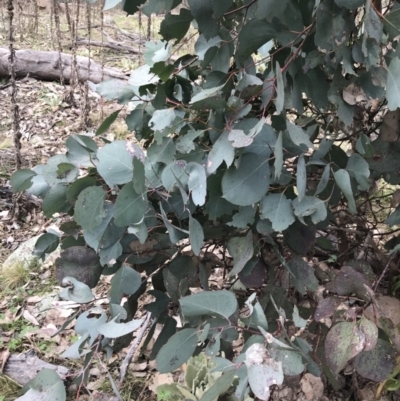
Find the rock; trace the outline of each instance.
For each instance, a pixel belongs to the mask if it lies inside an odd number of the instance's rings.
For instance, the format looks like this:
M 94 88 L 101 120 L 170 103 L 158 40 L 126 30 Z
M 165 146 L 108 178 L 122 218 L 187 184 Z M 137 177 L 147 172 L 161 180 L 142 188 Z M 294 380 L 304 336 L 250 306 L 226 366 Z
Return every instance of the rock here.
M 30 269 L 33 263 L 42 266 L 43 262 L 32 254 L 36 243 L 41 234 L 30 239 L 23 243 L 7 258 L 3 264 L 2 269 L 12 268 L 16 264 L 23 263 L 26 269 Z M 55 250 L 57 251 L 52 252 L 45 261 L 47 265 L 50 262 L 55 260 L 59 255 L 60 249 Z
M 303 377 L 300 382 L 301 389 L 304 394 L 307 401 L 320 401 L 322 398 L 324 390 L 324 386 L 322 382 L 321 378 L 314 376 L 310 373 L 306 373 Z
M 38 358 L 32 350 L 24 354 L 14 354 L 10 355 L 10 356 L 5 364 L 4 370 L 4 374 L 22 386 L 34 378 L 41 369 L 45 368 L 54 370 L 63 378 L 69 373 L 69 369 L 63 366 L 55 365 L 50 364 Z

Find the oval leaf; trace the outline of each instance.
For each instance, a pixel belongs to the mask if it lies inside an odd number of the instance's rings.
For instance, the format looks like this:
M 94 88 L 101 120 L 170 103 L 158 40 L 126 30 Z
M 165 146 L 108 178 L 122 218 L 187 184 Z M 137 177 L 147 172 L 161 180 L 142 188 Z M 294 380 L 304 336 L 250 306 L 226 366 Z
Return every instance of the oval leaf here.
M 158 373 L 168 373 L 173 371 L 178 368 L 190 358 L 195 350 L 198 342 L 197 329 L 183 329 L 171 337 L 168 341 L 161 349 L 156 359 Z
M 210 292 L 208 291 L 195 294 L 181 298 L 179 301 L 182 313 L 187 317 L 204 315 L 215 316 L 221 316 L 227 319 L 236 312 L 238 306 L 236 298 L 232 292 L 225 290 L 217 291 Z

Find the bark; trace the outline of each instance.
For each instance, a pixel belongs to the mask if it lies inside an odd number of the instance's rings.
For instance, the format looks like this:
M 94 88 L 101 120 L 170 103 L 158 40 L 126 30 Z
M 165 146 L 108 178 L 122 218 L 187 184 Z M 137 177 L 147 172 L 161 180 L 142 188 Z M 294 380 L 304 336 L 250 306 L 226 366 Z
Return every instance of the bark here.
M 78 46 L 82 45 L 86 46 L 90 44 L 92 46 L 108 48 L 113 49 L 111 50 L 122 51 L 127 52 L 135 54 L 139 54 L 139 50 L 131 46 L 120 44 L 116 42 L 107 42 L 95 41 L 91 40 L 91 41 L 84 39 L 78 39 L 76 43 L 77 43 Z
M 15 66 L 16 78 L 23 78 L 28 76 L 43 80 L 60 80 L 61 69 L 59 63 L 59 54 L 55 51 L 39 51 L 27 49 L 25 50 L 15 50 Z M 113 79 L 127 80 L 128 78 L 125 74 L 110 68 L 104 67 L 104 77 L 102 77 L 102 70 L 100 65 L 91 60 L 89 73 L 88 68 L 89 60 L 87 57 L 77 56 L 77 66 L 80 82 L 90 81 L 97 84 L 103 80 Z M 9 70 L 10 66 L 9 61 L 10 51 L 5 48 L 0 48 L 0 78 L 4 78 L 9 77 Z M 65 82 L 69 82 L 71 77 L 72 56 L 68 54 L 62 53 L 61 55 L 63 66 L 63 74 Z

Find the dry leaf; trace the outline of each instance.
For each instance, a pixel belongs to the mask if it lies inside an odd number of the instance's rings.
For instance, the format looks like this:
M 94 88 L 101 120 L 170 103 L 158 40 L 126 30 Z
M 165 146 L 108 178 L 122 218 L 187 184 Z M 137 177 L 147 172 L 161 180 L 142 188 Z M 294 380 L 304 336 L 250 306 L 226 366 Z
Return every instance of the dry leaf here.
M 388 111 L 385 115 L 382 121 L 382 125 L 380 129 L 380 133 L 379 137 L 386 142 L 396 142 L 399 136 L 400 130 L 400 109 L 393 111 Z

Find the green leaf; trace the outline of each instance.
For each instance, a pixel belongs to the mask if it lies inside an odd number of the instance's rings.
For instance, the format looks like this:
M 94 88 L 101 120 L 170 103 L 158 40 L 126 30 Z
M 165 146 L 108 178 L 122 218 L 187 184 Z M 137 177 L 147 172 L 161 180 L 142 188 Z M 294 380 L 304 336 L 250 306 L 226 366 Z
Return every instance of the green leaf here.
M 351 23 L 343 17 L 342 9 L 335 5 L 333 0 L 323 0 L 319 5 L 316 15 L 317 21 L 315 39 L 315 44 L 322 49 L 329 51 L 337 48 L 347 42 L 353 27 Z M 345 15 L 348 17 L 349 13 Z
M 254 53 L 263 45 L 275 37 L 276 32 L 272 25 L 264 21 L 253 19 L 247 22 L 239 32 L 237 52 L 236 50 L 236 56 L 241 66 L 243 66 L 246 60 Z
M 201 401 L 214 401 L 218 399 L 220 395 L 225 394 L 229 389 L 232 385 L 233 380 L 238 370 L 232 368 L 230 370 L 225 370 L 223 374 L 212 384 L 212 386 L 205 391 L 201 398 Z
M 101 326 L 97 329 L 99 333 L 107 338 L 116 338 L 121 337 L 132 332 L 136 330 L 140 327 L 143 322 L 143 318 L 138 320 L 132 320 L 126 323 L 116 323 L 115 321 L 111 321 Z
M 298 126 L 291 123 L 291 122 L 287 121 L 286 125 L 290 138 L 295 145 L 299 146 L 302 144 L 306 145 L 309 148 L 314 148 L 314 147 L 310 140 L 308 135 L 303 131 L 303 129 Z
M 133 159 L 133 185 L 135 192 L 139 194 L 143 194 L 146 192 L 145 177 L 145 170 L 144 165 L 142 161 L 135 157 Z
M 245 354 L 246 356 L 245 363 L 247 367 L 249 384 L 251 389 L 255 396 L 264 401 L 269 400 L 270 394 L 270 386 L 282 384 L 284 378 L 281 364 L 272 358 L 270 358 L 267 351 L 263 345 L 258 343 L 252 345 L 247 349 Z
M 75 172 L 77 170 L 76 166 L 70 163 L 62 163 L 58 164 L 56 172 L 58 177 L 61 177 L 65 179 L 69 182 L 70 182 L 74 181 L 76 177 Z
M 203 229 L 200 223 L 189 214 L 189 233 L 190 243 L 193 251 L 195 255 L 199 255 L 204 242 L 204 234 Z
M 280 176 L 282 171 L 283 165 L 283 146 L 282 141 L 283 137 L 282 132 L 280 132 L 277 138 L 274 150 L 275 159 L 274 166 L 275 173 L 274 174 L 274 178 L 275 180 L 279 179 Z
M 39 372 L 34 379 L 30 380 L 23 388 L 24 394 L 23 396 L 17 398 L 16 400 L 21 401 L 33 401 L 37 400 L 46 401 L 66 401 L 66 392 L 64 384 L 58 373 L 54 369 L 44 368 Z
M 384 27 L 388 35 L 390 40 L 392 40 L 399 35 L 400 35 L 400 5 L 396 3 L 395 3 L 389 13 L 386 13 L 383 19 Z
M 222 190 L 224 198 L 233 204 L 244 206 L 250 205 L 259 201 L 268 192 L 270 180 L 270 171 L 268 161 L 254 154 L 247 153 L 243 155 L 239 161 L 239 167 L 230 167 L 225 173 L 222 180 Z
M 103 266 L 108 265 L 108 268 L 112 266 L 116 263 L 118 258 L 122 255 L 123 251 L 122 244 L 118 241 L 109 247 L 100 249 L 99 255 L 100 259 L 100 264 Z
M 145 15 L 149 17 L 153 14 L 154 14 L 158 15 L 162 13 L 163 14 L 169 12 L 174 5 L 174 1 L 172 0 L 148 0 L 148 1 L 141 9 L 141 10 Z
M 85 189 L 89 187 L 94 187 L 97 185 L 97 181 L 94 177 L 90 176 L 85 176 L 87 177 L 80 178 L 73 182 L 68 189 L 66 193 L 66 197 L 68 201 L 72 204 L 76 202 L 80 193 Z
M 155 131 L 161 131 L 172 124 L 176 117 L 176 115 L 174 109 L 170 108 L 168 109 L 155 110 L 152 117 L 149 122 L 149 126 Z
M 258 0 L 257 5 L 256 18 L 262 20 L 267 19 L 269 22 L 272 21 L 273 17 L 278 17 L 282 15 L 286 8 L 290 0 L 284 0 L 277 2 L 274 0 Z
M 200 206 L 204 205 L 207 192 L 206 173 L 204 167 L 200 164 L 193 162 L 187 164 L 186 170 L 189 175 L 188 184 L 189 190 L 191 194 L 194 205 Z
M 152 67 L 156 63 L 160 62 L 164 62 L 168 60 L 171 54 L 172 48 L 172 44 L 167 42 L 159 41 L 149 41 L 145 43 L 144 58 L 148 66 Z
M 276 112 L 279 114 L 283 111 L 285 98 L 284 95 L 284 85 L 283 78 L 280 66 L 278 61 L 277 60 L 275 69 L 276 71 L 276 77 L 277 91 L 277 95 L 275 101 Z
M 162 206 L 162 203 L 160 203 L 160 208 L 163 221 L 168 231 L 169 236 L 172 243 L 176 244 L 177 243 L 182 239 L 186 237 L 187 231 L 178 228 L 171 224 L 168 219 Z
M 298 198 L 294 199 L 292 203 L 294 209 L 294 213 L 304 224 L 304 217 L 310 216 L 313 223 L 316 224 L 320 222 L 325 221 L 327 217 L 327 210 L 326 206 L 324 202 L 318 198 L 311 196 L 305 196 L 300 202 Z
M 238 148 L 243 148 L 248 146 L 252 144 L 254 139 L 250 136 L 245 134 L 243 130 L 232 129 L 229 133 L 228 139 L 232 144 L 233 147 Z
M 333 326 L 327 334 L 325 342 L 325 356 L 328 366 L 333 372 L 335 374 L 339 373 L 345 366 L 348 361 L 353 358 L 363 350 L 365 341 L 362 333 L 357 324 L 350 322 L 340 322 Z
M 363 191 L 369 190 L 370 184 L 368 179 L 370 174 L 369 166 L 367 162 L 361 155 L 355 153 L 350 156 L 348 161 L 346 169 L 356 180 L 358 184 L 358 188 Z
M 260 212 L 262 217 L 271 221 L 274 231 L 278 232 L 286 230 L 293 222 L 294 224 L 295 219 L 291 205 L 292 204 L 291 200 L 287 199 L 285 195 L 282 193 L 280 194 L 270 194 L 265 197 L 261 202 L 260 208 Z
M 152 360 L 155 359 L 162 346 L 164 346 L 171 337 L 176 333 L 176 329 L 177 323 L 175 319 L 170 317 L 168 317 L 158 337 L 153 346 L 151 351 L 150 358 L 148 359 Z
M 84 237 L 87 244 L 91 247 L 96 250 L 109 247 L 117 242 L 122 236 L 126 230 L 126 226 L 120 227 L 116 226 L 113 217 L 113 205 L 106 203 L 104 206 L 105 212 L 105 216 L 99 225 L 91 229 L 84 229 Z
M 147 200 L 145 195 L 136 193 L 135 189 L 131 183 L 127 183 L 129 184 L 124 185 L 117 197 L 114 208 L 114 212 L 115 224 L 121 227 L 126 226 L 132 224 L 138 224 L 143 220 L 147 205 Z
M 211 316 L 222 317 L 228 320 L 236 311 L 238 307 L 237 301 L 235 296 L 232 292 L 225 290 L 220 290 L 216 291 L 207 291 L 187 296 L 180 299 L 179 301 L 183 315 L 186 317 L 200 316 L 204 315 Z
M 56 235 L 50 233 L 46 233 L 46 234 L 41 235 L 36 242 L 35 245 L 33 254 L 39 258 L 40 258 L 45 261 L 46 254 L 48 254 L 56 250 L 59 244 L 59 237 Z
M 261 305 L 258 301 L 254 302 L 256 294 L 254 292 L 245 303 L 247 305 L 249 312 L 248 314 L 249 316 L 245 318 L 242 317 L 241 320 L 245 325 L 256 329 L 260 327 L 264 330 L 268 330 L 268 324 L 266 316 L 264 311 Z M 265 271 L 265 266 L 261 266 L 264 271 Z M 254 274 L 254 268 L 252 272 Z
M 298 198 L 300 202 L 301 202 L 304 197 L 306 192 L 307 180 L 307 175 L 305 161 L 304 157 L 304 153 L 300 155 L 297 165 L 297 172 L 296 176 L 297 188 Z
M 276 346 L 273 343 L 268 349 L 271 357 L 277 361 L 282 362 L 282 370 L 284 375 L 291 376 L 295 376 L 300 374 L 305 370 L 305 365 L 303 364 L 301 355 L 297 352 L 292 349 L 280 347 L 281 346 Z
M 400 223 L 400 207 L 399 207 L 385 220 L 385 224 L 387 224 L 390 226 L 388 227 L 393 227 L 395 225 L 399 225 Z
M 400 58 L 396 57 L 391 61 L 387 70 L 386 95 L 389 110 L 393 111 L 400 107 Z
M 195 350 L 198 342 L 197 329 L 188 328 L 180 331 L 171 337 L 165 345 L 161 349 L 156 358 L 157 368 L 158 372 L 163 373 L 168 373 L 177 369 L 191 357 Z
M 96 153 L 98 149 L 97 145 L 93 139 L 85 135 L 72 135 L 67 138 L 66 145 L 68 150 L 66 155 L 68 161 L 78 166 L 87 167 L 92 167 L 96 158 Z
M 173 162 L 176 151 L 174 142 L 172 138 L 168 137 L 164 137 L 161 144 L 153 143 L 148 149 L 147 155 L 152 164 L 158 163 L 162 163 L 169 164 Z
M 114 112 L 105 119 L 101 124 L 97 130 L 95 135 L 97 136 L 100 135 L 104 134 L 116 120 L 119 114 L 122 109 L 121 109 Z
M 381 21 L 374 8 L 370 2 L 366 2 L 366 16 L 364 21 L 365 25 L 365 39 L 368 37 L 373 38 L 379 45 L 381 42 L 383 31 L 383 26 Z
M 377 345 L 372 350 L 364 351 L 357 355 L 354 361 L 354 366 L 358 374 L 364 378 L 372 381 L 381 382 L 386 379 L 393 370 L 396 364 L 395 356 L 395 352 L 392 346 L 387 342 L 381 339 L 377 339 Z
M 88 187 L 81 191 L 76 202 L 75 207 L 75 212 L 74 214 L 75 220 L 82 228 L 90 230 L 99 225 L 102 221 L 106 214 L 104 207 L 105 200 L 106 196 L 106 192 L 102 188 L 98 187 Z
M 360 7 L 364 5 L 364 0 L 335 0 L 335 3 L 340 7 L 345 7 L 351 10 L 353 10 Z
M 127 82 L 120 79 L 110 79 L 96 84 L 90 83 L 89 86 L 102 96 L 108 100 L 116 100 L 120 104 L 126 104 L 130 101 L 136 96 L 135 92 L 134 87 Z
M 213 174 L 224 161 L 229 168 L 234 159 L 234 148 L 229 140 L 229 132 L 224 132 L 217 140 L 214 144 L 211 150 L 208 155 L 207 166 L 207 174 Z
M 57 183 L 57 184 L 50 188 L 47 192 L 43 200 L 42 206 L 43 212 L 46 217 L 50 218 L 56 213 L 62 213 L 67 212 L 71 209 L 71 205 L 68 201 L 66 196 L 68 188 L 65 184 L 61 183 Z
M 132 72 L 128 82 L 133 86 L 138 87 L 157 83 L 159 81 L 159 77 L 155 74 L 150 71 L 151 67 L 147 65 L 143 65 Z
M 168 13 L 163 19 L 160 26 L 160 33 L 162 37 L 166 40 L 176 39 L 176 43 L 182 40 L 189 29 L 191 21 L 194 19 L 190 11 L 181 7 L 179 15 L 175 14 Z
M 347 199 L 348 201 L 349 210 L 350 212 L 355 214 L 357 213 L 357 209 L 353 195 L 350 179 L 349 173 L 345 170 L 341 169 L 335 172 L 334 171 L 334 176 L 336 183 L 343 193 Z
M 229 240 L 227 246 L 229 253 L 233 257 L 234 263 L 233 267 L 229 274 L 231 276 L 238 274 L 242 271 L 247 262 L 252 258 L 254 251 L 252 232 L 253 231 L 249 230 L 245 237 L 234 237 Z
M 123 296 L 129 296 L 135 294 L 139 289 L 142 284 L 142 280 L 140 274 L 131 267 L 124 264 L 116 273 L 111 280 L 110 301 L 111 303 L 118 304 L 120 303 Z
M 288 263 L 289 268 L 293 274 L 293 283 L 296 288 L 301 294 L 305 295 L 309 291 L 316 291 L 318 287 L 318 281 L 315 276 L 314 269 L 310 266 L 299 256 L 294 256 Z
M 255 218 L 256 208 L 252 206 L 245 206 L 239 208 L 239 212 L 234 215 L 232 219 L 232 222 L 226 224 L 238 228 L 245 228 L 249 225 L 253 225 Z
M 200 1 L 194 0 L 188 0 L 190 11 L 197 23 L 200 32 L 204 35 L 207 40 L 217 35 L 219 30 L 219 25 L 217 21 L 213 17 L 214 13 L 213 6 L 213 0 L 204 0 Z
M 179 153 L 186 154 L 187 154 L 194 150 L 196 146 L 194 140 L 204 133 L 204 131 L 202 130 L 189 130 L 184 136 L 180 136 L 177 141 L 176 145 L 176 149 Z
M 73 277 L 68 276 L 63 278 L 62 283 L 63 288 L 60 293 L 60 297 L 66 300 L 84 304 L 85 303 L 91 302 L 94 298 L 93 294 L 89 286 L 77 280 Z
M 32 179 L 37 175 L 34 171 L 27 169 L 20 169 L 13 174 L 10 180 L 10 183 L 13 189 L 13 192 L 19 192 L 24 191 L 31 187 L 33 183 Z
M 68 158 L 64 155 L 59 154 L 48 159 L 46 165 L 43 166 L 42 171 L 43 176 L 48 184 L 51 186 L 55 186 L 56 184 L 65 183 L 71 182 L 73 175 L 78 176 L 78 169 L 76 168 L 73 173 L 67 177 L 63 177 L 59 175 L 57 171 L 59 164 L 66 163 L 70 162 Z
M 97 154 L 99 161 L 97 169 L 99 173 L 110 186 L 124 184 L 132 181 L 133 175 L 133 169 L 132 160 L 134 156 L 143 161 L 144 157 L 142 150 L 135 144 L 131 142 L 122 140 L 116 140 L 100 149 Z
M 193 104 L 200 101 L 211 98 L 218 94 L 218 93 L 225 85 L 225 83 L 216 87 L 205 89 L 202 90 L 194 96 L 192 98 L 189 104 Z
M 321 193 L 326 187 L 329 181 L 330 176 L 330 172 L 331 168 L 330 164 L 327 164 L 324 168 L 324 170 L 322 174 L 320 182 L 318 184 L 315 194 L 315 196 Z

